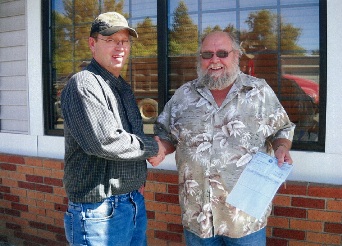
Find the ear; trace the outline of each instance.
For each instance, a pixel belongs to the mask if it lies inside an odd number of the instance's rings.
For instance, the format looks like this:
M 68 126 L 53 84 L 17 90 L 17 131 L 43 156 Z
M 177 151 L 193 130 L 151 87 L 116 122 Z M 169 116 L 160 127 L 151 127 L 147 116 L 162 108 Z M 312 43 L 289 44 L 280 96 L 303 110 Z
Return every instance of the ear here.
M 95 38 L 91 37 L 89 37 L 88 41 L 89 49 L 90 47 L 91 51 L 94 51 L 94 47 L 96 42 Z

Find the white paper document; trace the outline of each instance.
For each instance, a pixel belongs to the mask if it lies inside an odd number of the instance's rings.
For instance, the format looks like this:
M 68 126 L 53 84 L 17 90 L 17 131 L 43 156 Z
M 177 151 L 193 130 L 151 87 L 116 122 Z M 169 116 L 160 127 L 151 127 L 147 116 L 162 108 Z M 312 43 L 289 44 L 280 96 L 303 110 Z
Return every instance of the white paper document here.
M 264 214 L 268 206 L 272 200 L 281 184 L 286 180 L 292 169 L 293 165 L 285 163 L 280 168 L 277 163 L 277 159 L 262 152 L 258 152 L 247 165 L 233 189 L 226 199 L 226 202 L 238 208 L 248 214 L 258 219 L 260 219 Z

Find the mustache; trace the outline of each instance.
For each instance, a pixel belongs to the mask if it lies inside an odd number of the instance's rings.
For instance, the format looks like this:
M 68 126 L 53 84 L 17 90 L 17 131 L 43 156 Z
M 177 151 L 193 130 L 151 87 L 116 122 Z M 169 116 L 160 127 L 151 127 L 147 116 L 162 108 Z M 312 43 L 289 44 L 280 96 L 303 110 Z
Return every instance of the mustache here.
M 240 70 L 239 69 L 238 65 L 233 64 L 233 66 L 229 69 L 225 66 L 222 64 L 216 63 L 218 64 L 212 64 L 205 69 L 201 69 L 199 66 L 197 71 L 198 75 L 198 78 L 201 84 L 205 86 L 210 89 L 223 89 L 227 87 L 235 81 Z M 223 72 L 219 75 L 211 70 L 216 68 L 223 68 Z

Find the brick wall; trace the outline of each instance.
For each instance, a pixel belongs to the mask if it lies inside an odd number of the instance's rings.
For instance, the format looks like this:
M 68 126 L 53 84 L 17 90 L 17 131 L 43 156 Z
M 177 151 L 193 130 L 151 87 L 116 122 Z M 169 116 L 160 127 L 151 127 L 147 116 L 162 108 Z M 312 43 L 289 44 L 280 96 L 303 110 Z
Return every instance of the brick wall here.
M 14 245 L 38 246 L 43 245 L 66 245 L 63 226 L 63 215 L 67 204 L 67 200 L 62 184 L 63 168 L 64 164 L 62 160 L 57 160 L 0 154 L 0 241 L 7 241 Z M 286 182 L 286 188 L 282 186 L 275 197 L 273 213 L 269 220 L 267 231 L 267 245 L 282 246 L 309 246 L 342 245 L 342 186 L 338 186 L 300 182 Z M 173 171 L 150 169 L 145 192 L 146 204 L 148 212 L 148 237 L 149 245 L 168 246 L 184 245 L 178 200 L 177 173 Z

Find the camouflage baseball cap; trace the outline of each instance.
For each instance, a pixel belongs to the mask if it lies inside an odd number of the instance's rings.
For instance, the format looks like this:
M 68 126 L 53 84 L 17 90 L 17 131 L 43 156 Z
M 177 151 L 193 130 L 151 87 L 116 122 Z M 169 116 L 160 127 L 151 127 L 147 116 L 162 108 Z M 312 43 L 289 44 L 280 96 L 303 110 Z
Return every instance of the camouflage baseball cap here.
M 137 32 L 132 28 L 128 26 L 128 23 L 124 16 L 116 12 L 109 12 L 101 14 L 93 21 L 90 33 L 90 37 L 94 33 L 100 33 L 100 34 L 105 36 L 109 36 L 121 30 L 126 29 L 129 31 L 130 35 L 137 38 L 138 36 Z

